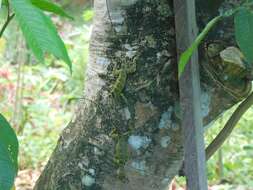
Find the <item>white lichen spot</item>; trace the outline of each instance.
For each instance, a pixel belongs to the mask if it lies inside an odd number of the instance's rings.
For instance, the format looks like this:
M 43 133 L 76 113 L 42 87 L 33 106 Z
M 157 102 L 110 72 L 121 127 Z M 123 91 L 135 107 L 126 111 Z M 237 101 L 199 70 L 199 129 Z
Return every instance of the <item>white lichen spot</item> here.
M 78 167 L 82 170 L 84 170 L 85 169 L 82 163 L 78 163 Z
M 88 187 L 92 186 L 95 182 L 95 178 L 89 175 L 84 175 L 86 176 L 82 177 L 82 184 L 83 184 Z
M 168 136 L 164 136 L 166 137 L 162 137 L 160 143 L 163 148 L 167 148 L 171 141 L 171 138 Z
M 206 92 L 202 91 L 201 96 L 201 109 L 202 117 L 204 117 L 208 116 L 208 115 L 210 111 L 210 107 L 211 99 L 210 95 Z
M 102 57 L 97 57 L 96 62 L 96 63 L 100 65 L 107 66 L 110 64 L 110 60 L 108 58 Z
M 136 55 L 136 51 L 135 51 L 130 50 L 126 52 L 126 56 L 131 59 L 132 58 Z
M 131 51 L 133 50 L 133 47 L 129 44 L 124 44 L 123 47 L 128 50 Z
M 162 57 L 162 53 L 160 52 L 159 51 L 156 55 L 157 59 L 160 59 Z
M 124 22 L 125 20 L 124 15 L 124 11 L 121 10 L 117 8 L 117 5 L 114 10 L 110 12 L 111 21 L 113 24 L 113 26 L 116 32 L 125 32 L 126 30 L 126 26 Z
M 149 143 L 150 145 L 151 139 L 146 136 L 137 136 L 131 135 L 128 140 L 129 145 L 135 150 L 137 150 L 141 148 L 141 147 L 145 148 L 148 147 Z
M 125 119 L 126 120 L 132 119 L 131 118 L 131 114 L 128 107 L 126 107 L 121 110 L 122 115 Z
M 117 51 L 114 53 L 116 57 L 120 58 L 122 55 L 122 51 Z
M 125 19 L 124 20 L 123 14 L 124 12 L 122 10 L 118 9 L 119 10 L 115 10 L 111 11 L 110 15 L 111 19 L 111 22 L 115 24 L 113 25 L 119 25 L 123 24 Z
M 169 107 L 167 111 L 162 114 L 159 124 L 159 128 L 161 129 L 165 128 L 169 128 L 170 127 L 172 122 L 171 119 L 172 114 L 173 110 L 173 109 L 172 105 L 171 107 Z
M 91 175 L 94 176 L 95 176 L 95 169 L 91 168 L 88 170 Z
M 140 161 L 133 161 L 131 164 L 132 168 L 133 168 L 137 171 L 143 175 L 144 175 L 147 168 L 146 167 L 146 161 L 144 160 Z

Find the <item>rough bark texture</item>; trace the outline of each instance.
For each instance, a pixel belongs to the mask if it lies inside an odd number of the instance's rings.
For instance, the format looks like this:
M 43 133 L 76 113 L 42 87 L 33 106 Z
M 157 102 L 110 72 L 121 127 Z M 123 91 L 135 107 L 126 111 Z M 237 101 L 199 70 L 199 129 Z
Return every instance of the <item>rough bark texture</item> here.
M 96 14 L 90 48 L 90 57 L 88 65 L 84 97 L 79 103 L 75 116 L 63 132 L 56 148 L 36 185 L 35 190 L 141 190 L 165 190 L 172 179 L 178 172 L 183 160 L 183 150 L 180 126 L 180 114 L 178 106 L 178 97 L 176 52 L 173 10 L 172 4 L 167 0 L 107 0 L 95 0 L 95 7 Z M 201 62 L 201 82 L 202 92 L 201 99 L 204 124 L 207 125 L 224 111 L 245 97 L 249 91 L 249 81 L 242 77 L 236 80 L 228 73 L 224 73 L 213 65 L 213 60 L 208 60 L 204 46 L 200 48 Z M 205 45 L 214 40 L 227 46 L 234 45 L 232 32 L 229 19 L 225 24 L 217 27 L 209 37 Z M 199 26 L 202 27 L 210 15 L 204 14 L 199 11 Z M 129 72 L 121 72 L 132 67 L 136 62 L 136 70 Z

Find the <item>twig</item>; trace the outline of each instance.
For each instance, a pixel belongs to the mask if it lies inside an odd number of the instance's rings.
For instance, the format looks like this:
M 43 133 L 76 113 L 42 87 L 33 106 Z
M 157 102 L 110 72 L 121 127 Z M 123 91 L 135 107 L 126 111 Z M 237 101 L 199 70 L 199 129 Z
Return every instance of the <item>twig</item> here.
M 210 144 L 206 149 L 206 160 L 209 160 L 212 155 L 219 149 L 229 136 L 232 132 L 238 122 L 243 115 L 253 104 L 253 91 L 238 107 L 234 112 L 227 122 L 224 127 L 216 137 Z
M 11 21 L 14 17 L 16 15 L 14 13 L 10 14 L 10 8 L 8 0 L 7 3 L 7 10 L 8 14 L 7 12 L 7 18 L 3 26 L 2 27 L 2 28 L 0 32 L 0 38 L 1 38 L 4 32 Z

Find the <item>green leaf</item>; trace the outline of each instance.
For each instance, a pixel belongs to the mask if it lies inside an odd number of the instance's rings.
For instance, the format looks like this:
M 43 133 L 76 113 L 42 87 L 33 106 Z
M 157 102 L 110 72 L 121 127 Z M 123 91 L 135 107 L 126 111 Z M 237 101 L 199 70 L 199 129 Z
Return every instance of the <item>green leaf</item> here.
M 9 124 L 5 118 L 0 114 L 0 189 L 3 190 L 9 190 L 12 186 L 14 182 L 14 180 L 18 170 L 18 151 L 19 147 L 17 137 L 14 131 Z
M 15 167 L 17 171 L 18 165 L 18 154 L 19 146 L 17 137 L 14 131 L 8 122 L 4 117 L 4 116 L 0 114 L 0 144 L 4 145 L 7 149 L 9 153 L 11 159 L 15 166 Z
M 86 10 L 85 12 L 84 10 L 83 17 L 84 21 L 86 21 L 87 22 L 92 20 L 94 16 L 94 11 L 92 10 Z
M 234 19 L 235 27 L 235 34 L 237 43 L 245 57 L 246 57 L 246 59 L 249 63 L 253 63 L 253 13 L 251 13 L 251 11 L 245 8 L 241 8 L 236 14 Z
M 180 77 L 183 72 L 186 65 L 189 61 L 194 52 L 194 50 L 195 52 L 202 41 L 213 27 L 214 27 L 217 22 L 223 18 L 223 16 L 218 16 L 214 18 L 206 25 L 206 27 L 204 29 L 197 37 L 188 49 L 184 52 L 182 54 L 180 57 L 179 62 L 179 69 L 178 67 L 179 77 Z
M 8 154 L 8 151 L 4 145 L 0 143 L 0 189 L 3 190 L 10 190 L 14 183 L 15 178 L 16 176 L 16 172 L 17 172 Z
M 11 4 L 13 8 L 16 15 L 16 18 L 22 30 L 24 36 L 29 46 L 32 50 L 37 59 L 43 62 L 45 53 L 50 53 L 66 62 L 70 69 L 71 70 L 72 65 L 69 57 L 67 51 L 63 42 L 59 36 L 50 18 L 42 12 L 42 10 L 36 7 L 32 4 L 30 0 L 11 0 Z
M 74 18 L 72 17 L 68 14 L 59 6 L 52 2 L 48 0 L 31 0 L 32 4 L 37 7 L 45 11 L 51 12 L 56 14 L 62 16 L 72 19 Z

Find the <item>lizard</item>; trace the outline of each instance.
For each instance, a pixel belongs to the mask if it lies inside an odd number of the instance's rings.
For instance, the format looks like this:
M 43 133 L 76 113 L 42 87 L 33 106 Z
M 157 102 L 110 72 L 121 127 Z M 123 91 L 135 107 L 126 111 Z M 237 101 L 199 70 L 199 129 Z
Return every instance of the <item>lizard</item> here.
M 127 100 L 123 93 L 123 91 L 125 87 L 128 75 L 136 72 L 136 56 L 135 56 L 132 61 L 132 64 L 129 59 L 128 61 L 127 58 L 123 58 L 126 59 L 121 64 L 121 68 L 119 69 L 113 69 L 113 75 L 116 76 L 117 76 L 115 83 L 112 86 L 111 90 L 111 94 L 112 94 L 114 98 L 119 99 L 121 96 L 126 103 L 127 101 Z
M 117 168 L 117 177 L 122 181 L 128 180 L 127 179 L 125 175 L 124 168 L 124 167 L 130 156 L 129 157 L 128 142 L 128 138 L 130 134 L 130 131 L 124 132 L 126 133 L 121 134 L 116 130 L 118 129 L 114 129 L 111 133 L 112 138 L 113 138 L 116 143 L 115 146 L 113 162 L 114 162 Z

